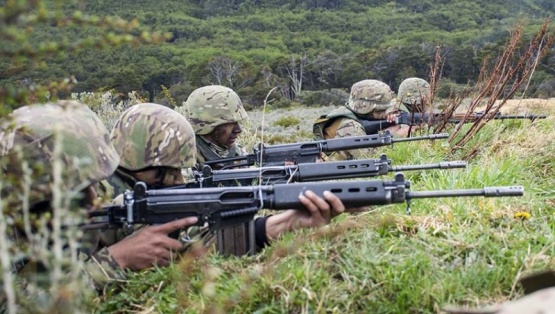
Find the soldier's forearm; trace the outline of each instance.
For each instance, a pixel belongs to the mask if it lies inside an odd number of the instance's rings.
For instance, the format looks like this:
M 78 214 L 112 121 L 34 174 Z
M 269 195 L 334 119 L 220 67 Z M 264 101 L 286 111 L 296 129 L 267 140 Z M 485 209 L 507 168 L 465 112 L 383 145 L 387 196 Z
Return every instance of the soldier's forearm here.
M 280 235 L 289 231 L 293 230 L 292 222 L 294 215 L 294 210 L 290 210 L 268 217 L 266 221 L 266 238 L 270 241 L 277 239 Z
M 91 255 L 87 256 L 83 252 L 83 257 L 85 260 L 85 271 L 94 286 L 98 291 L 102 291 L 106 285 L 118 280 L 123 280 L 125 277 L 125 273 L 115 260 L 107 248 L 104 248 L 99 251 Z

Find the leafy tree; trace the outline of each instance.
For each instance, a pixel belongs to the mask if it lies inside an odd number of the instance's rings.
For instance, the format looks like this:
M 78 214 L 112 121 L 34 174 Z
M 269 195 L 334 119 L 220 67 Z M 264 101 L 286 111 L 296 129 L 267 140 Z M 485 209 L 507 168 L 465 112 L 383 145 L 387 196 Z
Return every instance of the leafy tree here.
M 0 48 L 0 73 L 5 73 L 0 82 L 0 103 L 4 104 L 0 114 L 5 114 L 12 108 L 25 104 L 57 98 L 60 92 L 67 92 L 77 82 L 73 73 L 61 71 L 59 67 L 51 67 L 52 64 L 63 62 L 82 51 L 93 50 L 126 44 L 137 44 L 163 41 L 166 37 L 158 33 L 140 32 L 138 20 L 126 21 L 117 17 L 100 17 L 84 14 L 70 5 L 67 9 L 63 9 L 64 1 L 16 0 L 5 2 L 0 9 L 0 37 L 3 43 Z M 85 36 L 74 36 L 84 29 Z M 45 36 L 46 33 L 57 34 L 54 36 Z M 63 34 L 58 32 L 64 28 Z M 47 75 L 40 75 L 43 71 Z
M 48 7 L 70 16 L 77 9 L 82 16 L 110 14 L 133 20 L 135 28 L 121 31 L 113 28 L 94 25 L 83 27 L 48 22 L 33 30 L 29 40 L 34 43 L 46 39 L 56 45 L 66 42 L 81 42 L 83 38 L 103 38 L 112 32 L 114 36 L 127 34 L 140 38 L 143 30 L 137 22 L 151 29 L 170 34 L 168 41 L 159 41 L 157 45 L 119 48 L 62 50 L 57 54 L 49 54 L 34 66 L 24 62 L 15 63 L 5 58 L 0 61 L 1 71 L 0 84 L 35 84 L 67 77 L 77 91 L 93 90 L 113 86 L 139 86 L 139 91 L 153 99 L 161 92 L 161 83 L 169 89 L 186 81 L 195 86 L 219 82 L 234 88 L 255 92 L 250 97 L 258 99 L 258 86 L 267 86 L 270 80 L 288 97 L 294 97 L 293 87 L 299 86 L 289 79 L 284 70 L 291 55 L 304 55 L 309 62 L 303 70 L 302 90 L 313 90 L 337 87 L 346 88 L 355 81 L 366 78 L 384 79 L 394 89 L 405 76 L 413 75 L 425 77 L 436 45 L 443 47 L 445 66 L 442 75 L 459 84 L 475 81 L 484 56 L 495 53 L 508 36 L 507 32 L 517 21 L 525 18 L 529 21 L 527 35 L 542 22 L 536 17 L 548 13 L 542 0 L 520 1 L 486 1 L 482 0 L 464 1 L 427 0 L 418 2 L 374 0 L 343 0 L 339 1 L 313 0 L 233 0 L 187 1 L 168 0 L 161 3 L 154 0 L 74 2 L 68 4 L 60 1 L 48 0 Z M 118 82 L 122 68 L 135 73 L 130 83 Z M 222 71 L 225 59 L 229 60 L 227 77 Z M 553 59 L 545 59 L 546 66 L 553 68 Z M 550 78 L 555 76 L 547 71 Z

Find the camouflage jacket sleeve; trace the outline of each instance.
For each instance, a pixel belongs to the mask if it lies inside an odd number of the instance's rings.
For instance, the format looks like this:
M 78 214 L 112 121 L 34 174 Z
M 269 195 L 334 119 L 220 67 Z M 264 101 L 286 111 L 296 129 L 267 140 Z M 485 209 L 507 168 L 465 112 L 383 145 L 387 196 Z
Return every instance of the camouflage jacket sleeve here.
M 347 118 L 340 118 L 339 124 L 337 128 L 335 138 L 339 138 L 355 136 L 365 136 L 366 134 L 365 130 L 361 123 L 353 119 Z M 337 152 L 337 156 L 329 155 L 333 159 L 346 160 L 368 158 L 369 154 L 373 153 L 373 149 L 361 149 L 342 151 Z
M 125 278 L 125 272 L 118 264 L 110 253 L 107 248 L 103 248 L 95 253 L 90 255 L 81 252 L 80 257 L 85 263 L 84 267 L 87 275 L 91 281 L 93 286 L 99 291 L 105 290 L 106 286 L 114 282 Z
M 184 183 L 196 182 L 194 181 L 196 181 L 194 172 L 192 168 L 182 168 L 181 171 L 181 173 L 183 177 Z
M 93 230 L 85 232 L 83 240 L 89 248 L 80 252 L 79 258 L 83 261 L 86 274 L 91 281 L 93 286 L 99 291 L 104 290 L 106 286 L 118 280 L 124 279 L 126 272 L 122 269 L 108 250 L 108 247 L 116 243 L 124 237 L 121 229 L 108 229 L 106 230 Z M 123 198 L 121 195 L 112 200 L 112 204 L 117 204 L 118 201 L 121 205 Z

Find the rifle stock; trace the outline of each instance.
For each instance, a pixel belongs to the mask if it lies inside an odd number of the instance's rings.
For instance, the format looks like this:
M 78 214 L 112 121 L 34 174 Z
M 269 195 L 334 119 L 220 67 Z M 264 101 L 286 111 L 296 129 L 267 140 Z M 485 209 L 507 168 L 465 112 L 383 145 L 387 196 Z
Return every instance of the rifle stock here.
M 204 166 L 202 173 L 196 172 L 196 181 L 185 186 L 190 188 L 199 187 L 234 186 L 244 186 L 260 184 L 270 184 L 294 182 L 320 181 L 329 180 L 369 177 L 385 175 L 392 172 L 434 169 L 443 169 L 466 168 L 466 161 L 452 161 L 430 164 L 395 166 L 391 166 L 391 160 L 383 153 L 379 159 L 355 160 L 320 163 L 305 163 L 296 165 L 224 170 L 213 170 L 208 166 Z
M 198 225 L 207 226 L 213 231 L 251 220 L 259 209 L 265 208 L 277 210 L 296 209 L 301 210 L 305 209 L 298 199 L 299 194 L 309 189 L 321 197 L 325 191 L 330 191 L 339 197 L 347 208 L 398 203 L 403 203 L 416 198 L 461 197 L 483 196 L 488 197 L 522 196 L 524 191 L 522 186 L 489 187 L 482 189 L 409 192 L 410 182 L 405 179 L 403 173 L 398 173 L 393 180 L 346 181 L 301 183 L 258 186 L 191 189 L 170 189 L 148 190 L 143 182 L 136 183 L 133 191 L 127 191 L 124 195 L 124 203 L 120 206 L 110 206 L 89 215 L 97 220 L 97 224 L 89 224 L 87 228 L 111 228 L 130 227 L 134 224 L 161 224 L 182 218 L 194 216 L 198 218 Z
M 204 164 L 213 167 L 215 166 L 224 169 L 238 167 L 251 166 L 257 163 L 259 166 L 268 165 L 282 165 L 286 162 L 291 162 L 295 164 L 308 163 L 316 162 L 322 152 L 326 153 L 344 150 L 379 147 L 401 142 L 441 139 L 449 138 L 447 133 L 405 138 L 394 138 L 389 131 L 381 134 L 373 134 L 364 136 L 348 137 L 335 139 L 275 145 L 263 145 L 260 143 L 253 149 L 254 153 L 243 156 L 209 161 Z

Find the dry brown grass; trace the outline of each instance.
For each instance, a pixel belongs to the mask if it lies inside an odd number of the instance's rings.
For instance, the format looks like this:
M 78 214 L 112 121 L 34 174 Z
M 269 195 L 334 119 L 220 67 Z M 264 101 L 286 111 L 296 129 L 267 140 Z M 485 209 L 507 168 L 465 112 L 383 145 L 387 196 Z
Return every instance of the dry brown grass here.
M 528 99 L 517 99 L 507 100 L 506 103 L 500 111 L 504 114 L 523 114 L 532 112 L 537 113 L 545 113 L 550 114 L 555 113 L 555 98 L 544 99 L 538 98 L 530 98 Z M 483 109 L 481 106 L 478 110 Z M 496 104 L 500 103 L 496 100 Z

